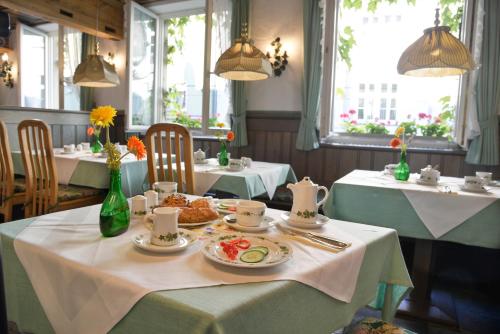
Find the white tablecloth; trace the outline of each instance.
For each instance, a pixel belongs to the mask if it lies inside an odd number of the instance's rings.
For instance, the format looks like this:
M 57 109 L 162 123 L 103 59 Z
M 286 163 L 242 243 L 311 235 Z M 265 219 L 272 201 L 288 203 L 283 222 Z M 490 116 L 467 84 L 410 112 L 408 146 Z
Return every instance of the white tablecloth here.
M 419 174 L 412 174 L 407 182 L 396 181 L 394 177 L 384 175 L 380 172 L 374 171 L 356 170 L 335 182 L 337 183 L 393 189 L 397 189 L 403 192 L 423 223 L 434 237 L 438 238 L 445 234 L 482 210 L 500 198 L 500 187 L 490 187 L 488 193 L 476 193 L 461 191 L 459 186 L 464 183 L 463 179 L 451 177 L 441 177 L 439 186 L 429 186 L 416 184 L 416 180 Z M 452 193 L 445 193 L 445 186 L 449 187 Z
M 355 289 L 366 246 L 362 241 L 343 231 L 334 222 L 324 227 L 321 233 L 352 242 L 352 246 L 343 252 L 336 253 L 289 240 L 293 250 L 293 259 L 274 268 L 253 270 L 232 268 L 214 264 L 205 258 L 200 251 L 203 242 L 199 242 L 183 252 L 169 255 L 151 254 L 135 249 L 131 242 L 133 235 L 148 232 L 142 223 L 133 223 L 125 234 L 112 238 L 101 238 L 98 225 L 99 205 L 90 207 L 60 212 L 40 217 L 18 235 L 14 242 L 15 251 L 27 273 L 47 316 L 56 332 L 61 333 L 106 333 L 146 294 L 153 291 L 252 282 L 280 280 L 296 280 L 312 286 L 341 301 L 349 302 Z M 273 229 L 269 236 L 282 240 L 286 238 Z M 278 218 L 281 212 L 276 210 L 268 210 L 268 214 Z M 392 233 L 392 230 L 382 230 L 381 233 Z

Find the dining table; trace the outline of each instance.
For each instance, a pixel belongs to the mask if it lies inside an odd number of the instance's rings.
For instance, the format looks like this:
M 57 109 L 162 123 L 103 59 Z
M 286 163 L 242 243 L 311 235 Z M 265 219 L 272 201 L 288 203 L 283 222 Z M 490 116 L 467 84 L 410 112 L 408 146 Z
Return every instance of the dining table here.
M 258 161 L 252 161 L 250 166 L 234 170 L 225 166 L 219 166 L 217 159 L 207 159 L 202 163 L 194 164 L 195 188 L 195 194 L 201 196 L 210 191 L 220 191 L 233 194 L 242 199 L 250 199 L 258 196 L 265 195 L 272 199 L 278 186 L 285 184 L 289 182 L 296 183 L 297 179 L 293 170 L 289 164 Z
M 191 228 L 196 237 L 191 246 L 181 252 L 169 254 L 159 254 L 137 249 L 132 240 L 149 232 L 147 224 L 141 219 L 131 221 L 129 228 L 124 234 L 111 238 L 102 237 L 99 230 L 100 204 L 2 224 L 0 228 L 0 241 L 7 321 L 15 323 L 19 331 L 38 333 L 70 332 L 75 333 L 276 333 L 327 333 L 348 325 L 357 310 L 369 304 L 382 312 L 383 319 L 391 320 L 399 304 L 412 287 L 399 244 L 397 232 L 393 229 L 331 219 L 315 232 L 320 235 L 334 237 L 351 245 L 342 251 L 325 248 L 283 233 L 273 225 L 263 232 L 251 234 L 256 238 L 269 238 L 287 249 L 287 261 L 268 268 L 250 267 L 241 268 L 214 262 L 202 252 L 214 239 L 225 240 L 227 235 L 249 237 L 246 233 L 236 231 L 219 219 L 208 224 Z M 284 224 L 282 211 L 267 208 L 266 216 L 270 216 L 276 224 Z
M 106 158 L 101 153 L 95 154 L 89 151 L 75 151 L 67 153 L 61 148 L 54 148 L 54 158 L 59 184 L 90 187 L 97 189 L 109 189 L 109 170 L 106 163 Z M 131 197 L 143 193 L 146 189 L 145 187 L 148 169 L 146 159 L 138 160 L 132 155 L 127 155 L 122 159 L 121 170 L 122 190 L 127 197 Z M 12 151 L 14 173 L 18 175 L 24 175 L 24 169 L 21 152 L 19 151 Z
M 413 258 L 412 278 L 415 285 L 410 298 L 402 303 L 400 312 L 424 319 L 454 325 L 456 322 L 453 314 L 445 313 L 430 302 L 430 274 L 432 270 L 432 255 L 433 243 L 441 240 L 466 245 L 500 250 L 500 225 L 497 220 L 500 215 L 500 188 L 496 182 L 482 190 L 473 192 L 463 188 L 464 184 L 463 178 L 441 176 L 437 185 L 430 185 L 420 182 L 418 174 L 412 174 L 408 181 L 399 181 L 381 171 L 355 170 L 333 183 L 323 209 L 325 214 L 330 218 L 350 221 L 375 226 L 397 229 L 399 236 L 415 239 L 415 250 Z

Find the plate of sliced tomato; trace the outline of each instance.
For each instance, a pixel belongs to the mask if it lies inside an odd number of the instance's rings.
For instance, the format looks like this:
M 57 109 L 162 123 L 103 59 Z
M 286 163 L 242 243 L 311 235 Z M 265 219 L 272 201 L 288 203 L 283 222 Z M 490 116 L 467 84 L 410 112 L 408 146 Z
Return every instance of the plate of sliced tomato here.
M 292 248 L 287 244 L 270 238 L 252 235 L 240 234 L 223 234 L 214 237 L 206 241 L 202 249 L 203 254 L 209 259 L 218 263 L 230 266 L 244 268 L 259 268 L 275 266 L 289 260 L 292 255 Z

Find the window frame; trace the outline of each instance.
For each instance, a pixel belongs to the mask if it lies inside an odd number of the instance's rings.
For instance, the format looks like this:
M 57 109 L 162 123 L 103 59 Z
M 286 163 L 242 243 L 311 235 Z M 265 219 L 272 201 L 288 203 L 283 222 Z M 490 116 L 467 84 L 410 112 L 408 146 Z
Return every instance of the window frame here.
M 335 67 L 338 55 L 337 48 L 339 9 L 341 4 L 341 0 L 325 0 L 325 8 L 324 13 L 325 19 L 323 65 L 323 82 L 321 94 L 320 109 L 320 139 L 324 142 L 331 142 L 335 140 L 334 137 L 343 136 L 349 136 L 349 134 L 337 133 L 333 131 L 334 125 L 332 121 L 335 110 L 333 111 L 335 91 Z M 466 138 L 464 134 L 467 115 L 467 94 L 470 83 L 470 73 L 462 75 L 459 79 L 458 95 L 455 113 L 455 124 L 452 135 L 454 144 L 464 147 Z M 464 11 L 462 17 L 462 28 L 460 40 L 470 49 L 474 41 L 475 33 L 475 12 L 477 5 L 475 0 L 464 0 Z M 398 87 L 395 94 L 392 90 L 393 82 L 388 83 L 387 93 L 376 93 L 378 102 L 382 98 L 388 98 L 389 101 L 397 93 Z M 393 109 L 398 110 L 396 100 L 396 108 L 391 108 L 388 104 L 386 113 L 390 121 L 390 111 Z M 365 134 L 367 145 L 371 145 L 370 140 L 370 134 Z M 365 83 L 365 93 L 370 92 L 369 87 L 369 83 Z M 363 96 L 365 100 L 364 110 L 366 111 L 366 96 Z M 396 22 L 401 22 L 400 18 L 396 17 Z M 363 119 L 368 119 L 366 113 Z M 332 56 L 330 50 L 334 50 Z
M 17 39 L 19 44 L 17 57 L 20 65 L 18 71 L 18 87 L 19 85 L 18 94 L 18 102 L 21 107 L 26 107 L 23 100 L 23 67 L 22 57 L 23 51 L 23 40 L 22 36 L 24 31 L 29 31 L 38 35 L 42 36 L 44 39 L 44 84 L 45 88 L 44 93 L 44 105 L 38 108 L 48 108 L 49 98 L 50 94 L 49 93 L 50 88 L 48 74 L 49 68 L 48 64 L 49 46 L 49 35 L 45 32 L 39 29 L 31 27 L 22 23 L 18 22 L 16 28 L 18 32 Z
M 131 22 L 132 16 L 132 7 L 142 10 L 150 15 L 157 17 L 156 67 L 155 76 L 156 90 L 155 101 L 154 122 L 162 122 L 162 105 L 163 75 L 163 68 L 162 64 L 164 51 L 164 21 L 169 18 L 175 17 L 181 15 L 192 15 L 205 13 L 205 39 L 203 76 L 202 99 L 202 128 L 191 128 L 190 131 L 195 135 L 213 135 L 215 130 L 209 128 L 210 104 L 210 80 L 212 74 L 211 69 L 212 28 L 213 0 L 204 0 L 204 6 L 192 6 L 189 3 L 185 9 L 177 9 L 160 14 L 153 12 L 149 7 L 154 7 L 154 4 L 147 7 L 142 6 L 131 0 L 127 7 L 127 22 L 128 26 L 127 43 L 127 59 L 130 59 L 131 52 L 132 26 Z M 137 126 L 131 126 L 131 119 L 130 115 L 131 107 L 130 87 L 131 81 L 131 76 L 130 63 L 127 61 L 126 72 L 127 98 L 127 103 L 125 112 L 126 124 L 126 129 L 134 131 L 144 131 L 151 125 Z

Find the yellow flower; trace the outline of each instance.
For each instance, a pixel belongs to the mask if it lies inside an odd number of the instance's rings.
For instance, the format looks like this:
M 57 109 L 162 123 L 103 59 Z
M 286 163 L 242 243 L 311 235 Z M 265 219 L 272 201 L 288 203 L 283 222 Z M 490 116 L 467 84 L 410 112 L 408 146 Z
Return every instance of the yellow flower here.
M 113 120 L 117 113 L 116 109 L 109 105 L 105 106 L 100 106 L 92 110 L 92 111 L 90 115 L 90 121 L 93 125 L 101 127 L 109 127 L 110 125 L 114 125 Z
M 404 134 L 405 130 L 404 127 L 399 127 L 395 132 L 395 137 L 399 137 Z
M 224 128 L 225 124 L 226 123 L 220 122 L 219 122 L 215 125 L 220 128 Z

